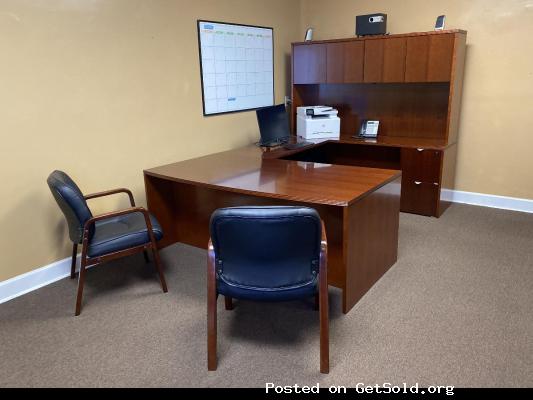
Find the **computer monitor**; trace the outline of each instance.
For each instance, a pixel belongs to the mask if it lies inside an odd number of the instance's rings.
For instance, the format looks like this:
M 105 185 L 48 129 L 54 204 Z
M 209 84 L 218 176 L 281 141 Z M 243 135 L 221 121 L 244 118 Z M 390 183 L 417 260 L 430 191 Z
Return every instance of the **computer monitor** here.
M 290 136 L 290 130 L 289 117 L 284 104 L 280 104 L 278 105 L 266 107 L 256 110 L 256 112 L 261 138 L 259 144 L 262 146 L 272 146 L 287 142 Z

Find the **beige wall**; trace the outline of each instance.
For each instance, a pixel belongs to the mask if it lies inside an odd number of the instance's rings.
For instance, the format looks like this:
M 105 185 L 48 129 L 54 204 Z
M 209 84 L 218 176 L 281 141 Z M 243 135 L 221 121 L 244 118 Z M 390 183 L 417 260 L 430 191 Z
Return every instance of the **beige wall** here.
M 0 130 L 2 137 L 0 148 L 0 255 L 0 281 L 68 256 L 70 251 L 65 224 L 46 184 L 46 177 L 54 169 L 66 170 L 86 193 L 121 186 L 131 187 L 140 203 L 144 203 L 142 169 L 248 144 L 258 138 L 257 125 L 254 111 L 207 118 L 202 117 L 196 22 L 198 18 L 271 26 L 275 29 L 275 88 L 277 101 L 282 101 L 289 85 L 288 64 L 291 42 L 299 39 L 299 1 L 274 0 L 1 0 L 0 5 Z M 95 212 L 127 205 L 126 200 L 117 198 L 106 202 L 93 202 Z
M 467 30 L 467 56 L 459 137 L 456 189 L 474 192 L 533 199 L 533 87 L 533 0 L 334 0 L 326 8 L 321 0 L 302 0 L 301 24 L 303 29 L 309 26 L 314 27 L 314 39 L 327 39 L 353 36 L 355 29 L 355 15 L 379 12 L 387 13 L 388 18 L 387 25 L 389 33 L 401 33 L 432 30 L 437 15 L 446 14 L 446 28 L 459 28 Z

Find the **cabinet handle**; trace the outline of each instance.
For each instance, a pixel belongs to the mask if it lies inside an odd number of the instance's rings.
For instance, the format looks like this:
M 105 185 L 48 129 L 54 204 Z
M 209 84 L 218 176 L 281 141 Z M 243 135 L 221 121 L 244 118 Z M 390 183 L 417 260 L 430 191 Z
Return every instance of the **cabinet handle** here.
M 439 183 L 437 182 L 432 183 L 436 186 L 439 186 Z
M 415 149 L 419 152 L 421 152 L 425 150 L 422 148 L 419 148 Z
M 420 181 L 414 181 L 415 185 L 419 185 L 423 182 Z

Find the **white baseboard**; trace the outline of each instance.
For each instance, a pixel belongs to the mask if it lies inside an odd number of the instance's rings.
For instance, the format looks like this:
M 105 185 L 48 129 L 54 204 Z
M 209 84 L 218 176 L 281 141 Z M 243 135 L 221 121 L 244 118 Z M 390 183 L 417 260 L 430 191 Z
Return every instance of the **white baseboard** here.
M 45 266 L 14 277 L 10 279 L 0 282 L 0 304 L 52 283 L 64 278 L 70 276 L 71 261 L 71 257 L 69 257 Z M 79 270 L 79 255 L 77 261 L 77 270 Z
M 524 212 L 533 213 L 533 200 L 486 194 L 453 190 L 446 189 L 442 189 L 441 193 L 443 200 L 459 203 L 502 209 Z
M 70 266 L 71 258 L 69 257 L 40 268 L 15 277 L 2 282 L 0 282 L 0 304 L 32 291 L 62 279 L 70 275 Z M 524 199 L 493 195 L 444 189 L 442 189 L 442 199 L 449 201 L 486 207 L 498 208 L 502 209 L 533 213 L 533 200 Z M 77 271 L 79 268 L 79 256 L 77 262 Z

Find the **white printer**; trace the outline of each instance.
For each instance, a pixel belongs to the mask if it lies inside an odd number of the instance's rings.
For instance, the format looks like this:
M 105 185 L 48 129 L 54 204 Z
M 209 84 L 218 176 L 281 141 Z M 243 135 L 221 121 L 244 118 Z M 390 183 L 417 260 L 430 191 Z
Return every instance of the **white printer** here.
M 338 112 L 337 110 L 327 106 L 305 106 L 301 107 L 297 107 L 297 135 L 307 139 L 332 138 L 339 138 L 340 132 L 340 118 L 337 116 Z

